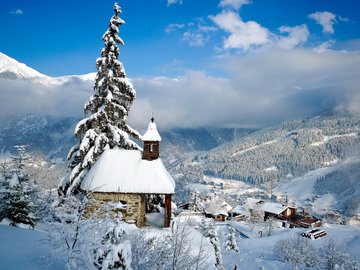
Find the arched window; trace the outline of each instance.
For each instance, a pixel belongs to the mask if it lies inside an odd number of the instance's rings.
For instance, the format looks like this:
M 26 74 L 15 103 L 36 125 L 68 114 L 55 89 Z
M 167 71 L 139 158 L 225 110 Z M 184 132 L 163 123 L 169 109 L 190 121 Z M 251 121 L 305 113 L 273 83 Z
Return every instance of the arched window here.
M 154 152 L 154 145 L 152 144 L 150 144 L 150 151 L 149 149 L 150 153 Z

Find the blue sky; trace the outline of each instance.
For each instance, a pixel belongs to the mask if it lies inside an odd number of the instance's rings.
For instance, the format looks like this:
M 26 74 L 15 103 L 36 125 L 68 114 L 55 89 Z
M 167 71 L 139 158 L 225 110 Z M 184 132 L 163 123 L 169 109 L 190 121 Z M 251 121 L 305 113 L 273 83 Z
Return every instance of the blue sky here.
M 129 77 L 133 82 L 138 95 L 128 120 L 136 126 L 145 127 L 150 115 L 155 115 L 161 127 L 196 127 L 211 126 L 262 127 L 290 119 L 313 116 L 326 110 L 344 111 L 360 116 L 360 0 L 128 0 L 119 2 L 123 11 L 122 17 L 127 23 L 120 28 L 120 34 L 126 45 L 122 47 L 120 59 L 124 64 Z M 106 0 L 70 1 L 30 0 L 0 0 L 0 51 L 47 75 L 57 76 L 95 72 L 95 61 L 103 47 L 101 36 L 106 30 L 112 13 L 113 1 Z M 92 86 L 85 86 L 82 93 L 75 84 L 68 92 L 71 97 L 64 103 L 64 92 L 46 88 L 47 97 L 39 96 L 38 85 L 32 91 L 26 90 L 29 97 L 23 97 L 25 93 L 16 88 L 18 95 L 10 94 L 7 87 L 3 92 L 11 96 L 18 105 L 17 112 L 27 107 L 54 113 L 82 115 L 81 108 L 91 94 Z M 0 109 L 12 103 L 1 97 Z M 43 107 L 28 101 L 36 98 L 42 101 Z
M 345 47 L 349 49 L 349 40 L 357 40 L 360 36 L 360 0 L 298 0 L 294 1 L 284 0 L 167 0 L 128 0 L 119 2 L 123 10 L 122 18 L 127 22 L 119 31 L 126 44 L 121 50 L 121 57 L 130 76 L 178 75 L 184 69 L 206 70 L 211 73 L 217 74 L 222 72 L 215 66 L 221 56 L 232 54 L 248 54 L 269 45 L 266 41 L 260 44 L 253 42 L 248 49 L 235 44 L 224 48 L 224 41 L 232 34 L 223 25 L 227 19 L 229 24 L 235 24 L 237 19 L 246 24 L 250 21 L 267 30 L 273 39 L 288 36 L 293 27 L 305 26 L 308 32 L 299 42 L 292 47 L 315 47 L 325 42 L 331 42 L 333 48 L 339 50 Z M 94 63 L 103 45 L 100 38 L 107 27 L 109 19 L 113 13 L 112 9 L 113 1 L 92 0 L 88 1 L 10 0 L 1 0 L 0 22 L 2 26 L 0 30 L 0 51 L 48 75 L 52 76 L 87 73 L 95 71 Z M 308 17 L 312 13 L 329 11 L 335 17 L 324 22 L 332 25 L 333 32 L 324 30 L 324 25 L 319 24 L 315 19 Z M 214 21 L 223 11 L 240 16 L 231 21 L 230 16 Z M 359 42 L 354 42 L 351 49 L 359 48 Z M 279 29 L 284 26 L 289 28 L 280 33 Z

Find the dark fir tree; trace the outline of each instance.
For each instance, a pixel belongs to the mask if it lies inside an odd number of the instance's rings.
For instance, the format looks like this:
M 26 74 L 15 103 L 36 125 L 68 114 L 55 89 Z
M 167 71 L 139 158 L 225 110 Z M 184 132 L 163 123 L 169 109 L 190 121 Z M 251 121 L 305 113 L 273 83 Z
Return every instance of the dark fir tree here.
M 119 36 L 119 26 L 125 23 L 119 16 L 121 10 L 119 5 L 115 2 L 114 7 L 115 14 L 111 17 L 108 29 L 102 37 L 105 45 L 101 53 L 101 57 L 96 60 L 97 72 L 94 85 L 94 93 L 85 104 L 84 109 L 86 117 L 77 124 L 75 131 L 75 136 L 79 138 L 79 143 L 74 146 L 69 152 L 68 157 L 68 165 L 71 173 L 61 181 L 59 190 L 62 195 L 69 195 L 77 193 L 82 180 L 91 167 L 105 150 L 117 148 L 126 149 L 141 149 L 131 138 L 140 139 L 140 134 L 129 126 L 126 122 L 129 111 L 137 93 L 131 83 L 127 78 L 123 65 L 118 59 L 120 52 L 117 44 L 124 45 L 123 41 Z

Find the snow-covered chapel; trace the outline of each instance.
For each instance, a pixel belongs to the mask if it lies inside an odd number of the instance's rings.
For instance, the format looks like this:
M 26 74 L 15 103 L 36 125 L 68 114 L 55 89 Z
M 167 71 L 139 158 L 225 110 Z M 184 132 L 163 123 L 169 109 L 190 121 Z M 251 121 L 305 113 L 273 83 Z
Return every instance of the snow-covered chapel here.
M 134 223 L 139 227 L 144 226 L 146 221 L 145 212 L 147 195 L 164 195 L 165 201 L 164 226 L 169 228 L 171 216 L 171 202 L 175 187 L 174 181 L 164 166 L 159 156 L 161 136 L 158 132 L 154 118 L 152 118 L 147 130 L 142 137 L 143 145 L 143 150 L 135 150 L 111 149 L 105 150 L 89 171 L 81 184 L 81 189 L 91 193 L 91 200 L 88 207 L 88 212 L 92 213 L 103 206 L 105 203 L 112 202 L 116 203 L 121 202 L 125 207 L 122 213 L 125 221 Z

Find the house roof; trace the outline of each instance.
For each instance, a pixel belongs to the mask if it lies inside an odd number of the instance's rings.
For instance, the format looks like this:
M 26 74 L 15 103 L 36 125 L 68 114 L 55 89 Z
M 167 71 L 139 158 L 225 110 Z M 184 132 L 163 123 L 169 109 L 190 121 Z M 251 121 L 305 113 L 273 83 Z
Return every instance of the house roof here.
M 264 203 L 261 209 L 265 212 L 266 212 L 278 215 L 280 214 L 287 209 L 287 206 L 283 206 L 282 204 L 276 203 Z
M 161 141 L 161 137 L 157 130 L 157 127 L 155 121 L 154 123 L 154 118 L 152 118 L 150 123 L 149 123 L 147 131 L 146 131 L 142 137 L 142 140 L 145 141 Z
M 237 205 L 232 209 L 230 211 L 231 213 L 240 214 L 246 212 L 246 210 L 244 206 L 245 205 Z
M 167 171 L 160 158 L 152 161 L 144 160 L 142 158 L 142 152 L 138 150 L 130 150 L 108 149 L 103 153 L 90 170 L 82 182 L 81 189 L 94 192 L 108 192 L 131 193 L 165 194 L 174 194 L 175 184 L 173 179 Z
M 252 198 L 247 198 L 245 205 L 250 209 L 254 209 L 257 208 L 262 211 L 278 215 L 280 214 L 288 208 L 288 206 L 285 206 L 279 203 L 273 203 L 265 202 L 261 200 Z
M 261 207 L 261 206 L 264 202 L 263 200 L 259 199 L 251 198 L 247 198 L 245 204 L 247 208 L 252 209 L 256 208 L 257 207 Z

